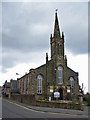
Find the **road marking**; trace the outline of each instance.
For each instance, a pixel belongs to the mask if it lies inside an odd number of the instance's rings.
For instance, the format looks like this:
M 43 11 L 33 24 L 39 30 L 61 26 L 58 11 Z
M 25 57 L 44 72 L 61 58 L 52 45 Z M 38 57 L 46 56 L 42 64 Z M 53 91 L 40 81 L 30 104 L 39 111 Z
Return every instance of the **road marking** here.
M 28 108 L 19 104 L 12 102 L 8 100 L 5 100 L 12 104 L 14 104 L 25 109 L 36 112 L 45 113 L 44 111 L 36 110 L 34 110 L 30 108 Z M 83 115 L 79 114 L 81 115 L 75 114 L 63 113 L 58 113 L 52 112 L 48 112 L 46 113 L 55 114 L 61 114 L 74 116 L 81 116 L 79 115 L 83 116 L 90 117 L 90 116 L 86 115 Z
M 38 112 L 45 113 L 45 112 L 37 110 L 34 110 L 21 105 L 10 101 L 8 100 L 7 100 L 9 103 L 14 104 L 25 109 L 30 110 L 36 112 Z

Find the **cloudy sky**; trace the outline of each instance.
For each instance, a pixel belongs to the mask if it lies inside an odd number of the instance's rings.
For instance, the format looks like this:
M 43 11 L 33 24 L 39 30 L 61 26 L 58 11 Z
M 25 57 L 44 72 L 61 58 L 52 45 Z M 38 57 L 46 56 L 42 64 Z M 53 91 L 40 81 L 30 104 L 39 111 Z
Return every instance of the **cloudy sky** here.
M 45 55 L 47 51 L 49 54 L 49 60 L 50 58 L 50 36 L 51 32 L 53 35 L 55 9 L 57 8 L 58 10 L 59 23 L 61 31 L 63 31 L 65 35 L 65 53 L 67 56 L 68 62 L 68 66 L 70 67 L 77 72 L 79 72 L 79 80 L 80 86 L 83 82 L 84 84 L 84 88 L 87 93 L 88 89 L 88 3 L 86 2 L 42 2 L 3 2 L 2 5 L 2 66 L 0 66 L 1 69 L 2 67 L 0 74 L 1 74 L 0 83 L 1 86 L 3 84 L 5 80 L 16 79 L 21 76 L 16 76 L 17 71 L 20 75 L 24 75 L 26 73 L 24 72 L 29 72 L 29 69 L 38 67 L 39 66 L 45 63 Z

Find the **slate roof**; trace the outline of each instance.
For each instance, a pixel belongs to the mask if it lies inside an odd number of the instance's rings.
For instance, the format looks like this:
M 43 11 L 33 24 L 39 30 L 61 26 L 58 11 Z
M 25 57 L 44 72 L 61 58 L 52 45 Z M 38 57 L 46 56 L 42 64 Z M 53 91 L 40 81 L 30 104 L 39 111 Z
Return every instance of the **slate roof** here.
M 76 72 L 70 68 L 68 66 L 67 68 L 71 71 L 77 76 L 78 76 L 78 72 Z

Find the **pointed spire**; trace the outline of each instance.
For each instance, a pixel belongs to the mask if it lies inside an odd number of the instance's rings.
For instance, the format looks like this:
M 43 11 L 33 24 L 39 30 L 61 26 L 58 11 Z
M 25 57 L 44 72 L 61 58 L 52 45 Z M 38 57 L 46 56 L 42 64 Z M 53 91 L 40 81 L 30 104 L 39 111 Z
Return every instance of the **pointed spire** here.
M 54 30 L 54 36 L 58 36 L 61 37 L 60 34 L 59 24 L 58 20 L 57 11 L 59 10 L 56 9 L 55 17 L 55 21 Z

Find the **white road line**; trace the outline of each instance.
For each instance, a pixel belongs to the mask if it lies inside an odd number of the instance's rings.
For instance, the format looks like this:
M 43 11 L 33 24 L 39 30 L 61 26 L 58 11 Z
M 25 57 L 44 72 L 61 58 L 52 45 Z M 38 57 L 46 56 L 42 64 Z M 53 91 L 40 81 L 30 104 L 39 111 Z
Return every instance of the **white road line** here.
M 9 103 L 14 104 L 15 104 L 15 105 L 28 110 L 36 112 L 45 113 L 44 111 L 36 110 L 23 106 L 16 103 L 12 102 L 8 100 L 7 100 Z M 79 116 L 81 115 L 75 114 L 63 113 L 58 113 L 52 112 L 48 112 L 47 113 L 53 114 L 57 114 L 68 115 L 75 116 Z M 82 115 L 80 116 L 84 116 L 89 117 L 87 115 Z

